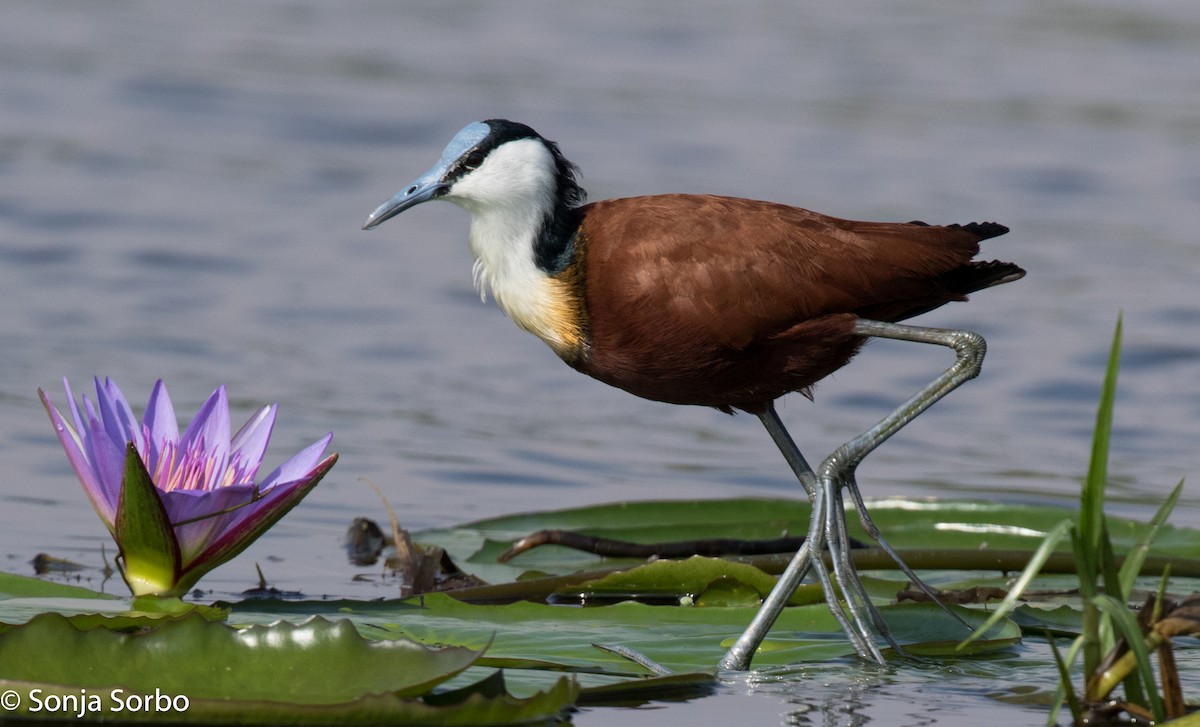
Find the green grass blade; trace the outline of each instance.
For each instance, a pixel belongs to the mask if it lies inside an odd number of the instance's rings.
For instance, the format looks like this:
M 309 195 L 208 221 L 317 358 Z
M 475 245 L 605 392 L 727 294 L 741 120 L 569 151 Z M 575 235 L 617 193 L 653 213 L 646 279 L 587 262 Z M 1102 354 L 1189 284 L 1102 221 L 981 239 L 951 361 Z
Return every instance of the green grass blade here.
M 1119 315 L 1114 333 L 1097 413 L 1090 462 L 1081 497 L 1080 534 L 1085 547 L 1093 553 L 1098 551 L 1104 519 L 1103 509 L 1107 479 L 1108 456 L 1122 335 L 1122 320 Z
M 1100 545 L 1101 550 L 1100 567 L 1104 593 L 1110 595 L 1120 602 L 1125 602 L 1122 593 L 1115 556 L 1106 523 L 1103 529 Z M 1114 646 L 1116 639 L 1115 630 L 1111 623 L 1101 623 L 1104 630 L 1100 643 L 1102 650 L 1106 652 Z
M 1018 599 L 1062 540 L 1072 531 L 1073 523 L 1069 519 L 1060 522 L 1047 533 L 1041 544 L 1033 554 L 1025 568 L 1006 596 L 987 620 L 958 645 L 958 650 L 965 648 L 967 644 L 982 636 L 1014 610 Z
M 1101 567 L 1105 591 L 1116 603 L 1127 604 L 1127 599 L 1120 581 L 1114 553 L 1107 525 L 1104 526 L 1101 542 Z M 1118 626 L 1111 617 L 1101 619 L 1101 634 L 1100 645 L 1102 653 L 1109 653 L 1115 646 L 1118 640 Z M 1130 674 L 1123 682 L 1126 700 L 1138 704 L 1147 704 L 1148 700 L 1142 687 L 1142 683 L 1136 674 Z M 1128 611 L 1127 605 L 1123 610 Z
M 1060 693 L 1070 709 L 1074 723 L 1079 725 L 1083 716 L 1082 708 L 1071 682 L 1069 668 L 1057 646 L 1054 636 L 1046 629 L 1046 639 L 1051 649 L 1060 678 Z M 1051 711 L 1052 716 L 1057 716 L 1057 708 Z M 1057 703 L 1061 706 L 1061 700 Z
M 1119 571 L 1119 579 L 1121 586 L 1121 597 L 1127 601 L 1143 564 L 1150 551 L 1151 545 L 1173 510 L 1181 493 L 1184 482 L 1182 479 L 1173 490 L 1148 524 L 1148 529 L 1142 538 L 1129 551 Z
M 1097 608 L 1109 617 L 1115 628 L 1125 639 L 1136 660 L 1138 676 L 1141 682 L 1148 702 L 1145 706 L 1149 708 L 1157 724 L 1165 720 L 1165 710 L 1161 697 L 1158 693 L 1152 664 L 1143 633 L 1135 617 L 1123 602 L 1107 595 L 1097 596 L 1093 601 Z M 1132 695 L 1125 695 L 1132 701 Z
M 1089 468 L 1082 489 L 1077 538 L 1072 540 L 1079 567 L 1080 592 L 1083 597 L 1084 647 L 1084 673 L 1092 673 L 1100 663 L 1102 627 L 1102 620 L 1094 604 L 1097 578 L 1103 558 L 1104 520 L 1104 507 L 1108 458 L 1122 335 L 1122 317 L 1118 316 L 1109 355 L 1096 418 Z
M 1060 681 L 1049 710 L 1046 725 L 1050 727 L 1055 727 L 1059 724 L 1057 718 L 1063 704 L 1067 699 L 1067 692 L 1074 694 L 1074 688 L 1070 681 L 1070 668 L 1076 661 L 1084 643 L 1084 638 L 1081 636 L 1074 639 L 1067 653 L 1064 663 L 1066 671 L 1064 676 L 1060 671 Z M 1054 647 L 1056 652 L 1058 648 Z

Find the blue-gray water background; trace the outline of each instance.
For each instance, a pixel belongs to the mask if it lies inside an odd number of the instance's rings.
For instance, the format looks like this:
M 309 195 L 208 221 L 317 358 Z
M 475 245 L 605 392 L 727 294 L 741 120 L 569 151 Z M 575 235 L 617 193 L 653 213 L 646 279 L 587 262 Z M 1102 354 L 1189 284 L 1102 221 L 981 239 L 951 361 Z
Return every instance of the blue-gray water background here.
M 794 495 L 798 488 L 754 419 L 642 401 L 574 373 L 471 290 L 466 214 L 451 205 L 425 205 L 368 234 L 358 230 L 370 210 L 428 167 L 452 134 L 471 120 L 500 116 L 531 123 L 581 166 L 591 199 L 661 192 L 711 192 L 775 200 L 846 217 L 934 222 L 1001 221 L 1013 232 L 986 244 L 985 255 L 1021 263 L 1029 277 L 920 318 L 923 323 L 977 329 L 991 344 L 983 376 L 949 397 L 866 461 L 859 478 L 868 496 L 965 497 L 1072 504 L 1085 469 L 1098 391 L 1114 321 L 1123 309 L 1127 335 L 1113 443 L 1111 511 L 1144 518 L 1200 461 L 1200 242 L 1200 5 L 1191 0 L 1083 1 L 631 2 L 178 2 L 6 0 L 0 10 L 0 538 L 0 569 L 24 574 L 38 551 L 96 566 L 106 533 L 84 498 L 35 396 L 40 386 L 62 405 L 61 377 L 86 392 L 93 374 L 114 376 L 140 413 L 154 379 L 165 378 L 180 415 L 188 418 L 217 384 L 228 384 L 236 426 L 263 402 L 281 405 L 267 467 L 332 429 L 341 461 L 327 480 L 259 544 L 202 582 L 219 596 L 253 585 L 258 561 L 276 586 L 313 595 L 388 596 L 387 588 L 355 581 L 339 544 L 351 517 L 383 514 L 365 478 L 385 492 L 408 528 L 434 527 L 513 512 L 632 499 Z M 621 716 L 622 724 L 700 723 L 736 708 L 766 723 L 953 723 L 1018 710 L 910 671 L 906 677 L 845 676 L 823 697 L 818 680 L 729 686 L 713 699 Z M 818 389 L 816 403 L 789 398 L 780 410 L 811 460 L 868 426 L 949 362 L 945 350 L 878 342 Z M 1200 525 L 1200 493 L 1188 487 L 1173 522 Z M 610 713 L 582 713 L 579 724 L 615 719 Z M 863 687 L 846 707 L 846 682 Z

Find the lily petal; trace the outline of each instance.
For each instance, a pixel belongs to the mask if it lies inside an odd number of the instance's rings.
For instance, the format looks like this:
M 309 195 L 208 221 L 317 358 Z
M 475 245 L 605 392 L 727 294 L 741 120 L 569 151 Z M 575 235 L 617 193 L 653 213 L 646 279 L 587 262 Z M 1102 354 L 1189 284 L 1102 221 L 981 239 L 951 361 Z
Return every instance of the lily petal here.
M 124 444 L 116 445 L 104 431 L 100 420 L 93 418 L 89 424 L 91 431 L 89 441 L 92 446 L 89 455 L 94 477 L 90 482 L 80 478 L 86 492 L 98 513 L 111 530 L 114 526 L 123 479 L 124 465 Z
M 190 561 L 208 559 L 207 555 L 197 552 L 202 548 L 210 552 L 214 547 L 213 538 L 223 538 L 222 533 L 237 532 L 250 527 L 256 537 L 268 526 L 258 529 L 246 524 L 246 520 L 256 520 L 268 515 L 277 500 L 288 492 L 313 480 L 319 470 L 322 477 L 333 462 L 320 461 L 333 435 L 329 433 L 288 460 L 258 485 L 244 484 L 229 485 L 205 491 L 176 491 L 163 493 L 171 523 L 179 523 L 203 517 L 203 519 L 178 526 L 176 530 L 186 571 Z M 256 493 L 260 499 L 251 501 Z M 282 517 L 282 513 L 269 522 Z
M 143 421 L 137 422 L 125 396 L 113 380 L 95 378 L 96 401 L 82 395 L 78 405 L 67 381 L 63 380 L 71 414 L 69 421 L 40 389 L 39 394 L 69 460 L 92 505 L 115 538 L 126 566 L 122 573 L 134 594 L 182 595 L 205 573 L 237 555 L 304 497 L 337 461 L 336 453 L 322 459 L 333 434 L 328 434 L 286 461 L 258 485 L 253 481 L 262 463 L 276 419 L 276 405 L 261 407 L 231 439 L 227 391 L 222 385 L 213 392 L 181 435 L 166 385 L 159 379 L 152 389 Z M 130 472 L 141 476 L 139 493 L 128 493 Z M 156 524 L 147 514 L 160 513 Z M 137 504 L 122 509 L 123 500 Z
M 264 491 L 278 482 L 288 482 L 300 479 L 304 477 L 315 468 L 320 461 L 333 436 L 332 431 L 324 437 L 318 440 L 287 460 L 263 479 L 260 486 Z
M 147 440 L 145 453 L 148 463 L 148 469 L 152 472 L 157 470 L 157 466 L 162 453 L 164 443 L 178 443 L 180 438 L 175 412 L 164 382 L 160 378 L 155 384 L 150 395 L 143 421 L 143 429 Z
M 254 500 L 256 489 L 252 484 L 225 486 L 212 490 L 177 490 L 160 493 L 170 521 L 174 525 L 174 530 L 181 554 L 181 562 L 187 567 L 197 560 L 212 541 L 220 536 L 244 511 L 261 506 L 262 500 Z
M 100 493 L 104 491 L 92 462 L 88 455 L 85 445 L 76 429 L 69 424 L 43 391 L 39 390 L 39 395 L 56 431 L 59 440 L 75 473 L 101 519 L 111 528 L 115 520 L 116 501 L 102 496 L 96 498 L 92 493 Z M 72 399 L 72 411 L 78 418 L 78 413 Z
M 180 585 L 185 591 L 206 573 L 231 559 L 240 553 L 296 505 L 313 489 L 335 464 L 338 456 L 335 452 L 298 480 L 277 485 L 263 494 L 260 500 L 218 517 L 231 519 L 223 523 L 223 530 L 219 536 L 208 543 L 203 551 L 190 558 L 184 556 Z M 175 531 L 182 536 L 183 527 Z M 181 549 L 185 545 L 181 536 Z M 170 496 L 178 493 L 166 493 Z
M 217 486 L 226 469 L 230 445 L 230 422 L 228 402 L 225 385 L 221 385 L 209 397 L 183 433 L 179 444 L 184 452 L 206 452 L 213 465 L 202 489 L 211 489 Z
M 69 385 L 68 381 L 64 376 L 63 384 L 66 394 L 70 411 L 74 422 L 74 430 L 79 437 L 84 434 L 85 428 L 78 408 L 75 401 L 73 393 Z M 44 402 L 49 400 L 43 397 Z
M 102 383 L 97 376 L 95 383 L 97 398 L 97 406 L 104 425 L 103 429 L 114 444 L 123 450 L 126 443 L 134 442 L 139 451 L 145 451 L 141 429 L 126 399 L 114 381 L 107 379 Z
M 231 457 L 236 459 L 236 463 L 241 472 L 241 481 L 252 481 L 261 465 L 272 433 L 277 411 L 275 404 L 262 407 L 234 436 L 231 442 Z

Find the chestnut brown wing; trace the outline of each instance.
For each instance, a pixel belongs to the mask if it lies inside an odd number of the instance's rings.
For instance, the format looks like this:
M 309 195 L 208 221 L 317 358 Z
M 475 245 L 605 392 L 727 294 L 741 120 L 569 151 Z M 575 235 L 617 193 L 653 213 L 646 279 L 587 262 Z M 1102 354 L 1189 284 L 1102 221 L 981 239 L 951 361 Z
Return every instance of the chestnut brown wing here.
M 627 321 L 644 320 L 660 327 L 681 328 L 731 348 L 743 348 L 756 340 L 775 335 L 799 322 L 827 314 L 899 311 L 912 307 L 928 308 L 964 296 L 963 284 L 950 288 L 954 271 L 968 267 L 979 249 L 980 235 L 965 227 L 849 221 L 775 203 L 702 195 L 667 195 L 603 201 L 588 207 L 581 231 L 587 243 L 587 279 L 589 307 Z M 897 313 L 875 316 L 895 320 Z

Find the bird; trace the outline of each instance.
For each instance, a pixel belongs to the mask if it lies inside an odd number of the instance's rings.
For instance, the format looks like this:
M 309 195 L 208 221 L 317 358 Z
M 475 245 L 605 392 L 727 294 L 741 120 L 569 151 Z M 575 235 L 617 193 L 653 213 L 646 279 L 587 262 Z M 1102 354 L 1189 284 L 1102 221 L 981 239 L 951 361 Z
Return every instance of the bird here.
M 371 213 L 362 228 L 369 230 L 412 207 L 433 199 L 454 202 L 472 215 L 468 245 L 474 258 L 473 279 L 483 298 L 490 292 L 496 304 L 520 327 L 542 339 L 569 367 L 646 400 L 753 414 L 761 421 L 813 504 L 808 535 L 747 628 L 719 662 L 724 670 L 745 670 L 794 590 L 811 570 L 823 586 L 829 607 L 862 659 L 884 663 L 876 635 L 900 651 L 858 577 L 849 553 L 843 490 L 851 496 L 865 530 L 915 582 L 920 583 L 871 521 L 853 472 L 867 454 L 944 395 L 979 374 L 987 343 L 975 332 L 901 323 L 977 291 L 1017 280 L 1026 273 L 1014 263 L 976 260 L 982 241 L 1005 234 L 1009 228 L 994 222 L 942 225 L 847 220 L 775 202 L 702 194 L 660 194 L 588 202 L 576 168 L 553 143 L 525 124 L 502 118 L 470 123 L 452 137 L 434 166 Z M 814 472 L 779 418 L 774 402 L 793 391 L 812 399 L 814 384 L 846 365 L 871 337 L 944 345 L 955 352 L 954 363 L 875 426 L 838 448 Z M 819 554 L 828 549 L 833 573 Z

